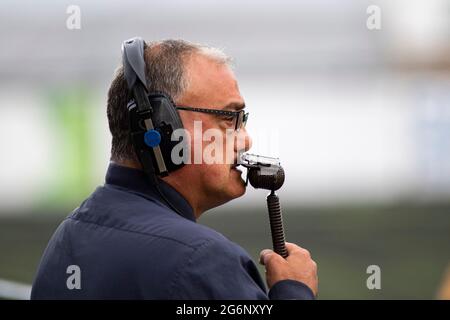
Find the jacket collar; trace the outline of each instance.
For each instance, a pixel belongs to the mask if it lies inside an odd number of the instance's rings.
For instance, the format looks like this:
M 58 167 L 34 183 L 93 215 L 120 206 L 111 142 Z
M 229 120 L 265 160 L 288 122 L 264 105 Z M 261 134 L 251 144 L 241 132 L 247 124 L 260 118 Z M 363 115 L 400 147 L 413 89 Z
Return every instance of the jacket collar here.
M 111 162 L 108 167 L 105 179 L 106 184 L 114 185 L 134 191 L 156 200 L 173 211 L 160 195 L 156 187 L 152 183 L 144 171 L 137 169 L 121 166 L 115 163 Z M 168 184 L 159 178 L 159 188 L 167 199 L 180 213 L 183 217 L 194 222 L 196 221 L 194 213 L 192 208 L 185 198 L 181 194 Z

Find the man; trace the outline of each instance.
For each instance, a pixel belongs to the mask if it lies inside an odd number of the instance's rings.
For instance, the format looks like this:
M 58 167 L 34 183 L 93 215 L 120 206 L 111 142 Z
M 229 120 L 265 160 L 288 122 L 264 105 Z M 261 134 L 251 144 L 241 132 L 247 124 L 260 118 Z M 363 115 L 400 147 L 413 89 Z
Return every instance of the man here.
M 129 135 L 127 104 L 132 97 L 120 67 L 108 92 L 107 112 L 112 139 L 111 163 L 107 172 L 104 186 L 98 187 L 59 227 L 50 241 L 41 261 L 32 289 L 33 299 L 217 299 L 313 299 L 317 293 L 317 278 L 316 265 L 307 251 L 294 244 L 286 243 L 289 256 L 285 259 L 268 249 L 262 251 L 260 261 L 266 268 L 267 291 L 255 265 L 245 250 L 213 230 L 195 223 L 202 213 L 245 194 L 245 185 L 236 166 L 227 162 L 208 164 L 204 162 L 188 164 L 161 179 L 160 186 L 164 199 L 144 173 L 133 149 Z M 149 91 L 160 91 L 170 94 L 176 105 L 220 110 L 237 111 L 245 107 L 227 57 L 219 50 L 182 41 L 167 40 L 160 42 L 147 44 L 144 53 Z M 195 112 L 191 110 L 178 110 L 184 127 L 192 138 L 189 144 L 192 159 L 196 157 L 194 153 L 198 146 L 205 147 L 206 142 L 194 132 L 199 122 L 202 132 L 213 129 L 223 132 L 224 151 L 232 143 L 233 156 L 251 147 L 251 141 L 242 121 L 237 128 L 237 118 L 202 112 Z M 176 210 L 166 204 L 167 199 Z

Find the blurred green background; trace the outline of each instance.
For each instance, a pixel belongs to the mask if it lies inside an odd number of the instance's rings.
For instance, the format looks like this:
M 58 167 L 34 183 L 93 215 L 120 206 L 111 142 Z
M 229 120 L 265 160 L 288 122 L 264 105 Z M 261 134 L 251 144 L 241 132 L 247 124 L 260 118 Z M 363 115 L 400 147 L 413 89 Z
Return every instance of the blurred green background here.
M 319 268 L 320 299 L 435 299 L 449 261 L 450 243 L 450 220 L 448 216 L 450 204 L 445 205 L 423 206 L 362 207 L 325 209 L 311 208 L 284 208 L 284 220 L 287 240 L 309 249 Z M 64 217 L 60 213 L 52 215 L 45 211 L 41 217 L 39 213 L 27 216 L 4 218 L 0 219 L 0 269 L 4 278 L 26 283 L 31 283 L 41 255 L 54 230 Z M 217 230 L 246 249 L 257 262 L 260 250 L 271 247 L 271 242 L 268 216 L 266 211 L 238 210 L 230 211 L 217 209 L 208 212 L 198 221 Z M 368 290 L 366 286 L 366 267 L 373 264 L 381 267 L 381 290 Z M 264 278 L 264 271 L 260 265 L 260 273 Z

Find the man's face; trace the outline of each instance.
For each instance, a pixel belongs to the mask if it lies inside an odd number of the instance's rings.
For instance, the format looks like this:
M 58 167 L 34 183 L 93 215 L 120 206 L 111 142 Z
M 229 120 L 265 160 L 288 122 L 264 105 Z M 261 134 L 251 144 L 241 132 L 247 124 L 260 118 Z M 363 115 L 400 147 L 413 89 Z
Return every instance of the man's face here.
M 231 162 L 235 160 L 239 151 L 247 151 L 251 146 L 251 140 L 244 127 L 238 132 L 234 131 L 234 121 L 226 117 L 190 111 L 179 110 L 184 127 L 191 136 L 191 164 L 186 165 L 183 169 L 185 178 L 189 179 L 192 187 L 203 195 L 209 203 L 207 207 L 217 206 L 245 193 L 245 185 L 241 175 L 241 171 L 237 170 Z M 182 105 L 200 108 L 233 111 L 239 111 L 245 106 L 244 101 L 240 94 L 236 79 L 232 71 L 227 65 L 218 63 L 210 58 L 200 55 L 194 55 L 187 64 L 187 75 L 189 79 L 189 86 L 183 96 L 177 101 L 177 105 Z M 202 156 L 202 163 L 198 164 L 193 162 L 199 155 L 193 154 L 200 149 L 204 151 L 212 141 L 206 141 L 198 134 L 201 120 L 201 132 L 205 133 L 208 129 L 215 129 L 216 133 L 221 132 L 220 138 L 224 147 L 220 150 L 215 150 L 222 155 L 215 153 L 216 159 L 224 159 L 219 163 L 207 164 Z M 196 130 L 194 133 L 194 125 L 196 125 Z M 228 155 L 228 162 L 225 156 Z

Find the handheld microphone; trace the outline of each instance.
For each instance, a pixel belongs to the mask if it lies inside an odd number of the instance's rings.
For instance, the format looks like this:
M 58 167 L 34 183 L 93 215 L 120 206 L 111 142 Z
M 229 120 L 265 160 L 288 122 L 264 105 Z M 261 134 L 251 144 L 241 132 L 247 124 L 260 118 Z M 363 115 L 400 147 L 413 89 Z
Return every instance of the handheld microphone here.
M 275 193 L 276 190 L 280 189 L 284 182 L 285 178 L 285 174 L 284 170 L 281 166 L 278 158 L 267 157 L 253 154 L 242 153 L 237 162 L 248 169 L 246 183 L 250 182 L 253 187 L 268 190 L 271 192 L 267 197 L 267 204 L 268 208 L 271 231 L 273 246 L 275 252 L 285 258 L 289 255 L 288 254 L 285 245 L 285 240 L 282 216 L 282 212 L 278 196 Z

